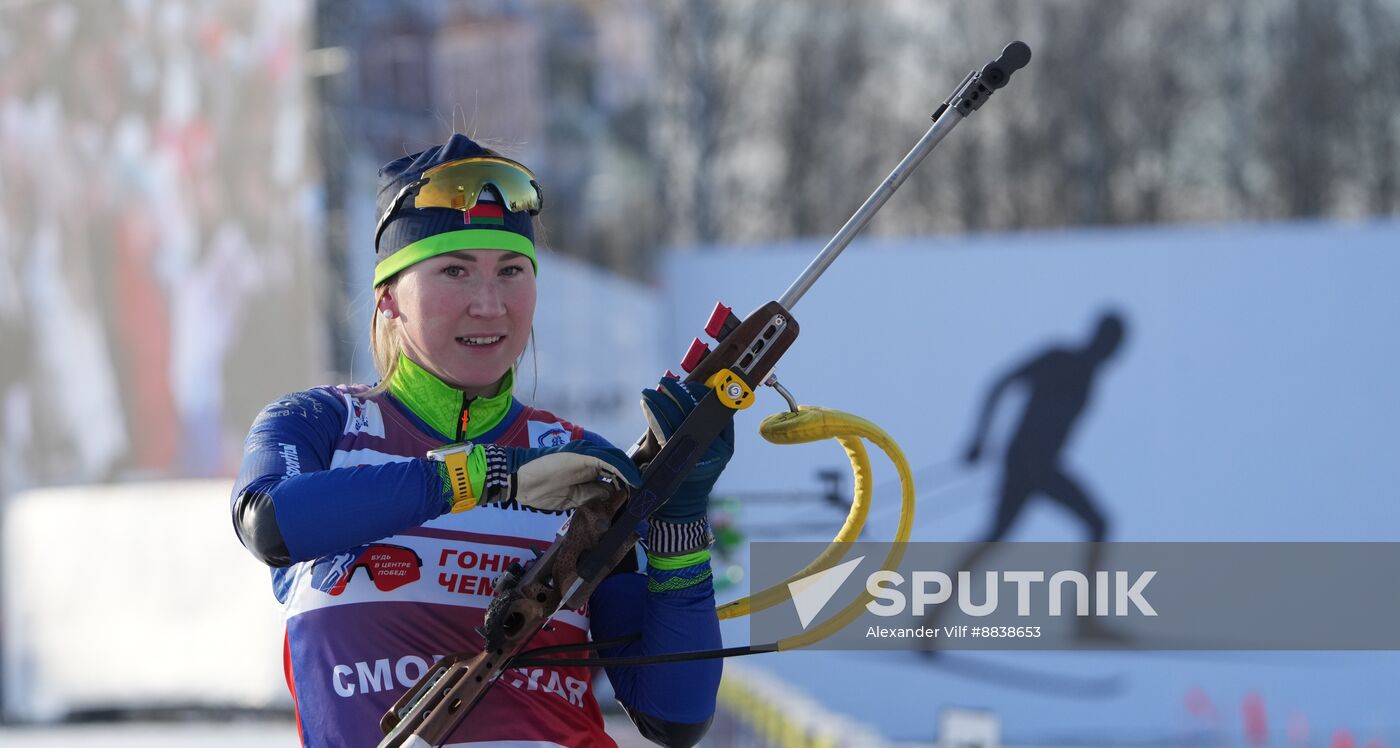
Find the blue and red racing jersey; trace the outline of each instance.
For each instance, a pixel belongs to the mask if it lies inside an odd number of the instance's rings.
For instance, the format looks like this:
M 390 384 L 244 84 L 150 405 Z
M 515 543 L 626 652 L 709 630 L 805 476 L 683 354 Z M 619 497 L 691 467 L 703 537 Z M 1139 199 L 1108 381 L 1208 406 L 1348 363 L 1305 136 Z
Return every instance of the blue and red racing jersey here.
M 436 464 L 424 459 L 426 451 L 463 439 L 514 447 L 551 446 L 579 438 L 606 444 L 601 437 L 512 398 L 508 379 L 501 396 L 444 404 L 438 393 L 376 393 L 362 385 L 321 387 L 286 396 L 263 410 L 248 435 L 242 467 L 233 491 L 235 523 L 244 542 L 273 567 L 273 589 L 286 617 L 284 664 L 304 746 L 367 746 L 380 741 L 379 718 L 436 660 L 450 653 L 478 651 L 480 627 L 497 577 L 508 566 L 550 546 L 565 516 L 510 503 L 450 514 Z M 605 580 L 583 611 L 562 611 L 531 641 L 531 647 L 582 642 L 640 632 L 640 640 L 606 655 L 652 654 L 718 647 L 720 640 L 707 562 L 690 573 L 701 582 L 681 589 L 648 584 L 647 574 L 622 573 Z M 576 746 L 615 745 L 605 732 L 588 667 L 553 667 L 508 670 L 452 735 L 447 745 Z M 721 666 L 715 660 L 607 670 L 618 697 L 646 733 L 649 723 L 702 728 L 713 714 Z M 249 530 L 255 512 L 262 529 Z

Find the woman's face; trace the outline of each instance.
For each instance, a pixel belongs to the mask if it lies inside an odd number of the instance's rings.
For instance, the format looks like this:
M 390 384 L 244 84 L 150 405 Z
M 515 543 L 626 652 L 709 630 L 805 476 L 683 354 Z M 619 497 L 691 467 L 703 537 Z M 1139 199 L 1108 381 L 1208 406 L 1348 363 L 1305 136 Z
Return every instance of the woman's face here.
M 521 355 L 529 337 L 536 300 L 536 281 L 531 261 L 523 255 L 499 250 L 463 250 L 422 260 L 401 272 L 380 304 L 396 315 L 407 356 L 440 379 L 474 397 L 496 395 L 496 384 Z

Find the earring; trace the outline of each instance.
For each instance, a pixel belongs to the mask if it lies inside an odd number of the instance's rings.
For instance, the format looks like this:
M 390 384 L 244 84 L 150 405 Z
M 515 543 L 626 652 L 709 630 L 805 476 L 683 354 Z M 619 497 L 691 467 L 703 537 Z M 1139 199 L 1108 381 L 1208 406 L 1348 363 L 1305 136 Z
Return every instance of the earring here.
M 386 320 L 390 320 L 396 317 L 393 311 L 387 308 L 385 308 L 380 310 L 380 316 Z

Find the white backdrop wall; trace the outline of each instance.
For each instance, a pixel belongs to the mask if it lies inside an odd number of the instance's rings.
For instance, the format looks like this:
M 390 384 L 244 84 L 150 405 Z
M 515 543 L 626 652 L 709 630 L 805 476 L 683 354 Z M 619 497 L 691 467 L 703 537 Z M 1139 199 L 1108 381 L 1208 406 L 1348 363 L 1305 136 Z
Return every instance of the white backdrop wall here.
M 1002 402 L 982 466 L 969 470 L 959 463 L 986 391 L 998 374 L 1053 344 L 1083 345 L 1104 308 L 1118 309 L 1128 323 L 1124 346 L 1102 371 L 1089 406 L 1063 454 L 1063 463 L 1105 509 L 1113 541 L 1389 541 L 1400 527 L 1394 426 L 1400 419 L 1395 373 L 1400 365 L 1400 293 L 1400 222 L 1114 230 L 857 242 L 793 310 L 803 332 L 778 372 L 800 401 L 848 410 L 884 426 L 902 446 L 922 480 L 914 540 L 971 540 L 981 535 L 992 516 L 999 458 L 1020 409 L 1015 392 Z M 1394 701 L 1400 653 L 947 653 L 936 663 L 905 653 L 790 652 L 750 662 L 804 688 L 821 703 L 882 729 L 888 739 L 929 741 L 942 706 L 988 709 L 1000 715 L 1007 744 L 1244 744 L 1249 708 L 1275 738 L 1294 744 L 1394 743 L 1400 732 Z M 718 297 L 743 314 L 780 295 L 821 246 L 806 243 L 678 254 L 666 264 L 664 293 L 674 300 L 675 315 L 665 344 L 669 360 L 677 360 Z M 739 416 L 739 452 L 720 482 L 722 493 L 816 488 L 812 473 L 821 466 L 847 469 L 836 446 L 776 447 L 756 435 L 758 420 L 784 406 L 776 393 L 764 390 L 757 405 Z M 830 539 L 842 515 L 814 500 L 794 506 L 755 504 L 738 510 L 750 538 Z M 1009 540 L 1077 540 L 1086 534 L 1080 524 L 1051 502 L 1032 499 Z M 877 485 L 869 539 L 890 539 L 894 529 L 892 471 L 877 457 Z M 727 646 L 749 638 L 746 623 L 725 623 Z
M 281 674 L 282 626 L 267 570 L 244 550 L 234 535 L 228 511 L 230 481 L 210 480 L 40 489 L 9 497 L 3 504 L 2 573 L 4 716 L 17 721 L 53 720 L 75 711 L 199 707 L 290 708 L 291 701 Z
M 1390 540 L 1395 534 L 1400 508 L 1390 498 L 1400 480 L 1392 427 L 1400 421 L 1400 223 L 1272 226 L 1077 232 L 855 243 L 793 310 L 803 332 L 777 372 L 800 401 L 853 411 L 882 425 L 896 437 L 915 468 L 934 466 L 927 489 L 958 475 L 957 465 L 940 465 L 962 454 L 992 379 L 1050 344 L 1081 345 L 1091 336 L 1100 310 L 1118 309 L 1128 324 L 1124 345 L 1103 370 L 1065 459 L 1116 521 L 1115 540 Z M 676 254 L 666 265 L 664 291 L 676 312 L 665 345 L 668 360 L 678 360 L 718 297 L 743 314 L 780 294 L 815 254 L 820 244 L 787 245 L 766 250 Z M 812 486 L 811 472 L 820 465 L 841 466 L 836 448 L 769 446 L 756 435 L 757 421 L 782 407 L 781 398 L 765 389 L 757 405 L 740 416 L 741 449 L 720 487 L 737 491 Z M 983 508 L 921 525 L 920 539 L 969 539 L 991 511 L 983 496 Z M 1017 538 L 1074 539 L 1074 528 L 1033 504 L 1034 520 L 1017 527 Z M 992 442 L 1004 443 L 1019 407 L 1014 392 L 999 408 Z M 920 506 L 930 518 L 958 509 L 958 506 Z M 989 474 L 978 483 L 989 492 L 994 482 Z
M 646 429 L 638 401 L 642 384 L 656 380 L 665 367 L 656 345 L 664 327 L 662 300 L 657 291 L 556 253 L 541 253 L 538 296 L 534 328 L 534 353 L 527 348 L 517 383 L 517 397 L 528 404 L 550 410 L 601 435 L 625 449 Z

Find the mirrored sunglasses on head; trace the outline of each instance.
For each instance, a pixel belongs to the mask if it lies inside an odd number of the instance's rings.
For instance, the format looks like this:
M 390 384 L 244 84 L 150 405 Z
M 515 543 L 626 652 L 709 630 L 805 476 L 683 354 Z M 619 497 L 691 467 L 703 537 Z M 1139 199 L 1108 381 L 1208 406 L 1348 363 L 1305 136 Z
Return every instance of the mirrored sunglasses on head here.
M 410 195 L 414 195 L 414 208 L 442 208 L 469 211 L 476 205 L 480 194 L 487 186 L 491 186 L 510 212 L 527 212 L 533 216 L 540 212 L 542 205 L 542 191 L 532 172 L 522 164 L 502 157 L 491 156 L 460 159 L 439 165 L 425 171 L 419 179 L 407 185 L 399 192 L 378 221 L 374 243 L 376 247 L 389 221 Z

